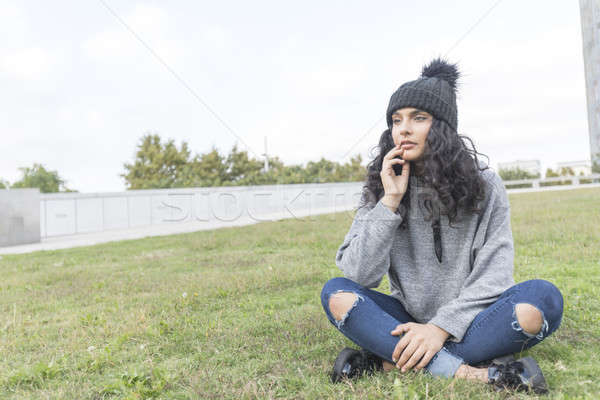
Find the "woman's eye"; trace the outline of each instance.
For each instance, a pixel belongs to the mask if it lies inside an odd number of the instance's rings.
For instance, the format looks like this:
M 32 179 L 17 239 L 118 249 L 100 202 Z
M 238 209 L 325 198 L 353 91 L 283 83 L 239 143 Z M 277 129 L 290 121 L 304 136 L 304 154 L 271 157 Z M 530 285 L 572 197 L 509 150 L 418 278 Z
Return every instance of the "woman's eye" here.
M 416 120 L 422 121 L 427 119 L 427 117 L 423 116 L 416 116 L 415 119 Z M 395 124 L 399 123 L 402 121 L 398 119 L 394 119 L 393 122 Z

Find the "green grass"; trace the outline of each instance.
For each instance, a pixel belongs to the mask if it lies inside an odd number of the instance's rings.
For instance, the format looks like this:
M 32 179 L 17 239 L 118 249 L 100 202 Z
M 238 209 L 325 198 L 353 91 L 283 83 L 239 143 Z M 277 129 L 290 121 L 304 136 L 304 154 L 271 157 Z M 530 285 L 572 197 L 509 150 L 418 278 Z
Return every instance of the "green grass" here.
M 422 373 L 393 372 L 334 386 L 327 379 L 333 360 L 342 347 L 353 344 L 330 325 L 320 305 L 320 291 L 326 280 L 341 275 L 334 262 L 335 253 L 352 221 L 352 212 L 270 222 L 243 227 L 126 241 L 55 251 L 42 251 L 24 255 L 4 255 L 0 260 L 0 398 L 130 399 L 153 398 L 173 399 L 270 398 L 377 398 L 420 399 L 507 398 L 478 383 L 431 378 Z M 510 195 L 516 255 L 515 264 L 517 282 L 537 277 L 555 282 L 565 297 L 565 312 L 561 328 L 542 343 L 527 352 L 540 362 L 551 389 L 550 399 L 593 398 L 600 392 L 600 189 L 590 188 L 576 190 Z M 389 293 L 387 277 L 378 290 Z M 532 398 L 518 393 L 510 398 Z

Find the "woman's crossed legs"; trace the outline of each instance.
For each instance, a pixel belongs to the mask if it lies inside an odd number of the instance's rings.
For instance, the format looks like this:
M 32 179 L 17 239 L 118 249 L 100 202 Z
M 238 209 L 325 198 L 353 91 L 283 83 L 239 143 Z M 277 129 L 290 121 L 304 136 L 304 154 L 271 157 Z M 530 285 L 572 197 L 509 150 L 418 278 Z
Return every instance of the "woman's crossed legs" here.
M 552 283 L 544 280 L 530 280 L 519 283 L 508 289 L 492 304 L 477 315 L 466 332 L 461 342 L 446 341 L 443 348 L 436 354 L 425 368 L 431 375 L 453 377 L 462 364 L 472 365 L 508 354 L 513 354 L 534 346 L 555 331 L 559 326 L 562 318 L 563 300 L 561 293 Z M 365 287 L 343 277 L 337 277 L 328 281 L 324 286 L 321 293 L 321 302 L 329 321 L 341 332 L 359 346 L 370 351 L 390 363 L 394 363 L 391 356 L 400 337 L 389 334 L 397 325 L 409 322 L 417 322 L 406 311 L 398 299 Z M 352 304 L 341 317 L 336 319 L 330 309 L 330 300 L 332 295 L 343 292 L 354 294 Z M 538 325 L 537 333 L 528 333 L 535 319 L 518 318 L 519 307 L 526 311 L 534 309 L 539 311 L 542 321 Z

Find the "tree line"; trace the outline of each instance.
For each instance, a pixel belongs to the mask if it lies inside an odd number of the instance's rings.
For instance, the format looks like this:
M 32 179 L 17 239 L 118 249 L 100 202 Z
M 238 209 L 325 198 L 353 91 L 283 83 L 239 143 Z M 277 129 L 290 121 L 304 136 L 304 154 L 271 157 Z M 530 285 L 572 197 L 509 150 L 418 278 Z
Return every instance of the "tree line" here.
M 178 148 L 173 139 L 163 141 L 158 134 L 147 133 L 140 140 L 137 146 L 133 162 L 123 164 L 124 172 L 119 175 L 125 182 L 126 190 L 198 187 L 309 183 L 365 181 L 367 168 L 362 165 L 362 156 L 358 154 L 351 158 L 349 162 L 342 164 L 322 158 L 317 161 L 310 161 L 304 165 L 286 165 L 276 156 L 268 158 L 269 169 L 265 172 L 264 161 L 249 156 L 246 151 L 240 151 L 236 143 L 228 154 L 222 154 L 214 147 L 207 153 L 192 155 L 188 143 L 183 141 Z M 42 193 L 57 192 L 74 192 L 65 186 L 65 180 L 55 171 L 49 171 L 40 163 L 31 167 L 19 168 L 23 175 L 20 180 L 12 184 L 0 178 L 0 189 L 32 187 L 38 187 Z
M 66 181 L 60 177 L 57 171 L 51 171 L 46 169 L 42 164 L 34 163 L 32 167 L 20 167 L 22 178 L 12 184 L 8 181 L 0 178 L 0 189 L 36 188 L 39 188 L 41 193 L 64 192 L 77 192 L 70 189 L 65 186 Z
M 536 179 L 540 178 L 540 173 L 534 174 L 528 171 L 522 169 L 518 167 L 513 168 L 505 169 L 499 169 L 498 173 L 503 181 L 519 180 L 528 179 Z M 565 176 L 575 176 L 576 174 L 572 168 L 573 167 L 562 167 L 555 170 L 548 168 L 547 169 L 544 176 L 547 178 Z M 583 171 L 580 171 L 579 175 L 582 176 L 584 175 Z M 592 173 L 596 173 L 600 172 L 600 171 L 592 171 Z
M 366 168 L 361 165 L 362 159 L 360 154 L 353 156 L 349 162 L 342 164 L 322 158 L 318 161 L 310 161 L 305 165 L 286 165 L 276 156 L 268 158 L 268 172 L 264 167 L 264 161 L 250 157 L 246 151 L 241 151 L 235 144 L 228 154 L 221 154 L 214 146 L 208 153 L 191 155 L 187 142 L 183 141 L 178 148 L 172 139 L 164 142 L 155 134 L 146 134 L 141 139 L 136 151 L 134 163 L 124 163 L 125 173 L 120 175 L 125 181 L 127 189 L 146 189 L 225 186 L 308 183 L 341 182 L 363 181 L 366 177 Z
M 264 161 L 250 157 L 246 151 L 241 151 L 235 144 L 228 154 L 222 154 L 214 147 L 207 153 L 192 155 L 188 143 L 184 141 L 178 147 L 172 139 L 163 141 L 158 134 L 147 133 L 142 137 L 137 145 L 133 162 L 123 164 L 124 172 L 119 175 L 125 182 L 126 190 L 199 187 L 281 184 L 341 182 L 355 182 L 364 181 L 366 177 L 366 167 L 362 165 L 362 158 L 359 153 L 344 164 L 322 158 L 317 161 L 310 161 L 305 165 L 286 165 L 276 156 L 268 158 L 269 169 L 265 170 Z M 23 177 L 12 184 L 0 178 L 0 189 L 17 188 L 39 188 L 41 193 L 60 192 L 77 192 L 65 186 L 67 182 L 55 171 L 47 170 L 43 165 L 35 163 L 32 167 L 19 168 Z M 539 178 L 540 174 L 534 174 L 519 168 L 501 169 L 497 172 L 504 181 Z M 571 168 L 565 166 L 559 170 L 546 169 L 545 177 L 576 175 Z M 592 169 L 593 173 L 600 173 L 600 166 L 595 162 Z

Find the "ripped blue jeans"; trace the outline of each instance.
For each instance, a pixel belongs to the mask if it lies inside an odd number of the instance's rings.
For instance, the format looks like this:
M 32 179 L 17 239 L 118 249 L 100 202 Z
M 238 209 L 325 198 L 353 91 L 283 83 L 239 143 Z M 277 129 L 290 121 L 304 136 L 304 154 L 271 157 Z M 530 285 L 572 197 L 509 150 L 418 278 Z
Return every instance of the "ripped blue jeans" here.
M 461 364 L 475 365 L 505 355 L 517 353 L 535 345 L 551 334 L 560 326 L 563 310 L 563 298 L 558 288 L 548 281 L 535 279 L 519 283 L 506 290 L 497 300 L 477 315 L 467 330 L 461 342 L 446 341 L 443 347 L 432 359 L 424 369 L 434 376 L 452 377 Z M 392 354 L 400 337 L 389 334 L 397 325 L 409 322 L 416 322 L 414 318 L 408 314 L 398 299 L 380 292 L 365 287 L 343 277 L 335 277 L 326 283 L 321 292 L 321 302 L 329 321 L 342 333 L 359 346 L 372 352 L 388 362 L 393 363 Z M 526 333 L 520 326 L 515 314 L 515 304 L 527 303 L 541 311 L 543 318 L 542 329 L 536 334 Z M 357 298 L 350 310 L 337 322 L 329 309 L 329 297 L 336 292 L 351 292 L 356 294 Z

